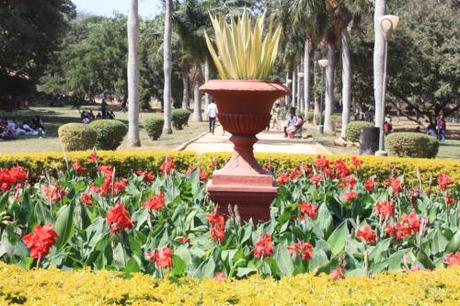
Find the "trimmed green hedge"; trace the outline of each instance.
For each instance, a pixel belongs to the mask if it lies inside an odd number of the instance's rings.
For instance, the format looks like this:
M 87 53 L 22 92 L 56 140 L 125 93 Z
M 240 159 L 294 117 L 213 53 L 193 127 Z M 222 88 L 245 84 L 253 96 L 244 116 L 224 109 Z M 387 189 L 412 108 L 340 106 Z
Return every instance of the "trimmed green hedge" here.
M 421 133 L 409 132 L 402 132 L 400 133 L 392 133 L 386 137 L 386 148 L 389 154 L 392 155 L 402 157 L 432 158 L 435 158 L 438 152 L 439 148 L 439 141 L 434 137 L 426 135 Z
M 362 161 L 361 171 L 368 176 L 375 176 L 380 179 L 387 178 L 391 175 L 397 176 L 404 175 L 407 182 L 418 182 L 417 169 L 419 170 L 421 178 L 424 183 L 434 182 L 438 174 L 442 171 L 450 175 L 455 182 L 460 182 L 460 161 L 389 157 L 359 156 Z M 179 171 L 185 171 L 190 164 L 201 167 L 208 168 L 210 162 L 214 160 L 220 168 L 231 157 L 231 153 L 215 153 L 199 154 L 192 152 L 162 151 L 138 151 L 134 152 L 126 151 L 101 151 L 97 153 L 101 157 L 101 162 L 114 165 L 121 176 L 135 169 L 149 169 L 157 171 L 166 156 L 171 157 L 175 162 Z M 10 155 L 4 154 L 0 157 L 0 168 L 16 165 L 21 165 L 28 169 L 32 177 L 39 178 L 46 170 L 51 173 L 66 166 L 63 153 L 41 153 L 25 154 L 19 153 Z M 260 153 L 255 156 L 262 165 L 270 163 L 271 167 L 277 172 L 297 167 L 302 164 L 309 165 L 315 163 L 316 155 L 265 153 Z M 83 167 L 94 168 L 88 165 L 92 162 L 89 158 L 90 152 L 73 152 L 64 154 L 68 160 L 79 160 Z M 332 160 L 340 158 L 351 165 L 351 155 L 336 155 L 328 157 Z
M 90 127 L 96 130 L 97 134 L 96 144 L 95 147 L 102 150 L 116 150 L 121 144 L 129 129 L 120 121 L 116 120 L 103 120 L 98 120 L 94 121 L 89 124 Z
M 164 120 L 162 117 L 158 116 L 151 116 L 153 117 L 146 118 L 144 122 L 144 128 L 146 131 L 148 135 L 152 140 L 156 140 L 159 139 L 162 133 L 164 125 Z
M 346 132 L 346 139 L 352 142 L 359 142 L 362 128 L 373 127 L 375 126 L 372 123 L 364 121 L 352 121 L 347 125 Z
M 191 113 L 189 110 L 180 109 L 176 109 L 172 111 L 172 123 L 173 127 L 179 130 L 182 130 L 184 126 L 186 126 L 188 123 Z
M 59 138 L 62 146 L 65 151 L 75 151 L 92 149 L 96 143 L 97 131 L 87 125 L 80 123 L 69 123 L 63 125 L 59 127 L 58 132 Z

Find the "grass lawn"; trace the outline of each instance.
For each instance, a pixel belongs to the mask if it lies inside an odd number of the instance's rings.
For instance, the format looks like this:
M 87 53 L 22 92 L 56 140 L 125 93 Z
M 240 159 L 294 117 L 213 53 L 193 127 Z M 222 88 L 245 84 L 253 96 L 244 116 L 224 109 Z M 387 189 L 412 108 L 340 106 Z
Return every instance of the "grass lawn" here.
M 22 136 L 13 141 L 6 141 L 0 140 L 0 153 L 32 152 L 55 151 L 62 151 L 58 138 L 57 131 L 62 124 L 80 121 L 80 115 L 79 111 L 66 106 L 67 107 L 33 107 L 29 110 L 24 110 L 13 112 L 4 112 L 0 111 L 0 118 L 5 119 L 17 119 L 19 123 L 36 115 L 40 115 L 45 125 L 46 135 L 41 137 L 28 137 Z M 172 135 L 162 135 L 158 141 L 151 141 L 142 127 L 140 133 L 142 145 L 140 149 L 147 150 L 174 150 L 183 143 L 199 135 L 207 130 L 207 122 L 196 123 L 192 122 L 189 126 L 184 128 L 184 130 L 174 130 Z M 127 113 L 115 112 L 117 119 L 122 121 L 128 125 Z M 152 115 L 152 113 L 140 113 L 140 119 L 141 125 L 145 118 Z M 82 107 L 81 110 L 93 108 L 97 114 L 97 107 Z M 126 139 L 120 148 L 126 149 Z

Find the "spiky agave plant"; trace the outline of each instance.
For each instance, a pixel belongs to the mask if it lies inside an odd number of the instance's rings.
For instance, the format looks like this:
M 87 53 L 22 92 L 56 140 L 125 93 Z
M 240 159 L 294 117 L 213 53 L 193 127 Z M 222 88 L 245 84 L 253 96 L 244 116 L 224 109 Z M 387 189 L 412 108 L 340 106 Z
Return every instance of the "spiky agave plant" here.
M 215 34 L 215 48 L 206 32 L 205 35 L 207 45 L 221 79 L 267 80 L 271 73 L 278 54 L 278 48 L 281 35 L 281 25 L 277 25 L 275 30 L 272 21 L 270 21 L 267 31 L 265 31 L 265 13 L 257 17 L 253 26 L 251 23 L 251 16 L 246 12 L 236 19 L 232 19 L 228 22 L 222 17 L 210 16 Z

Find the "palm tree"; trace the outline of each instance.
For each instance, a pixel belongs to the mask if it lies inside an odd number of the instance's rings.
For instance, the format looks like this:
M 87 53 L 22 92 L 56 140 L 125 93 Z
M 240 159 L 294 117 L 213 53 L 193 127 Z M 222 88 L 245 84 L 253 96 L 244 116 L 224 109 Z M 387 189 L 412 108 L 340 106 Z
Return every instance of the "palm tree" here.
M 384 59 L 384 44 L 385 44 L 383 35 L 382 30 L 380 26 L 379 20 L 385 13 L 385 0 L 375 0 L 374 15 L 374 30 L 375 34 L 374 51 L 374 88 L 375 110 L 375 127 L 383 128 L 383 118 L 384 107 L 382 99 L 383 83 Z
M 128 145 L 132 147 L 137 147 L 141 146 L 139 127 L 139 114 L 140 108 L 139 93 L 140 71 L 138 51 L 139 31 L 138 0 L 130 0 L 127 31 L 128 35 L 128 65 L 127 69 L 128 79 L 128 100 L 129 104 L 128 115 L 129 122 L 128 131 Z
M 172 21 L 171 17 L 172 13 L 172 0 L 165 0 L 165 6 L 164 47 L 164 96 L 163 100 L 164 110 L 164 125 L 163 129 L 164 133 L 168 134 L 172 134 L 171 115 L 171 84 L 172 62 L 171 35 L 172 37 Z
M 324 0 L 294 0 L 289 8 L 288 15 L 289 29 L 300 33 L 296 37 L 290 34 L 290 38 L 299 39 L 298 44 L 301 44 L 300 51 L 303 47 L 303 65 L 304 69 L 303 92 L 303 96 L 304 106 L 302 107 L 307 113 L 309 110 L 309 105 L 311 94 L 311 64 L 310 66 L 312 52 L 318 45 L 322 39 L 327 28 L 327 23 L 328 19 Z M 319 107 L 315 107 L 314 110 L 319 112 Z M 285 2 L 283 0 L 280 5 L 285 6 Z M 315 113 L 315 117 L 319 115 Z
M 333 112 L 334 104 L 334 91 L 335 85 L 334 81 L 335 67 L 335 40 L 336 40 L 334 32 L 330 31 L 326 37 L 327 53 L 328 65 L 326 68 L 326 80 L 324 118 L 324 132 L 327 134 L 332 134 L 334 131 L 332 124 L 331 116 Z

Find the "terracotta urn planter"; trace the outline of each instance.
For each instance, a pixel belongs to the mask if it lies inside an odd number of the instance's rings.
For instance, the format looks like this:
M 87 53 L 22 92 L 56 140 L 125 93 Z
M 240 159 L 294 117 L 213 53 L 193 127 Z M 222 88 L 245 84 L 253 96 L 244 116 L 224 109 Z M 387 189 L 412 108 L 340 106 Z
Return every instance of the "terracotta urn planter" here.
M 242 220 L 265 221 L 270 218 L 270 205 L 277 193 L 277 187 L 271 175 L 260 166 L 254 158 L 253 145 L 258 141 L 256 135 L 267 128 L 271 118 L 270 112 L 275 101 L 288 93 L 288 89 L 279 83 L 247 80 L 212 80 L 201 86 L 200 90 L 211 95 L 216 101 L 218 109 L 218 118 L 225 131 L 232 134 L 230 140 L 234 145 L 234 151 L 231 159 L 224 168 L 214 172 L 212 179 L 207 186 L 207 191 L 210 197 L 217 205 L 218 213 L 227 216 L 229 212 L 229 208 L 234 211 L 236 207 Z

